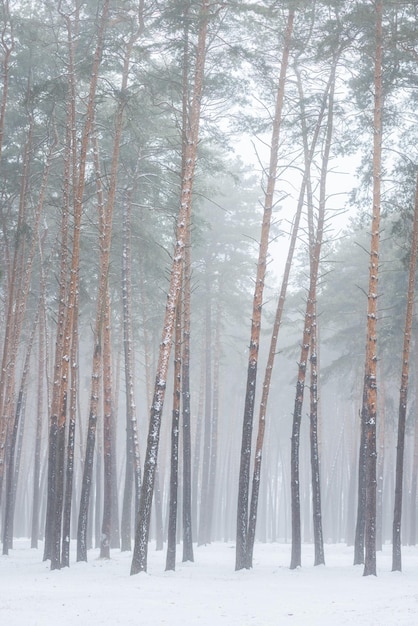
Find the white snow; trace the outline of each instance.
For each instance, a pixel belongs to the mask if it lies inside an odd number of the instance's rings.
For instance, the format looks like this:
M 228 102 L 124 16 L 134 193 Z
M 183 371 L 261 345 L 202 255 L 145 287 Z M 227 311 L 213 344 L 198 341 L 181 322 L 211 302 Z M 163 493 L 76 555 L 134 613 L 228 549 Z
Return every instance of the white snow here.
M 148 558 L 148 572 L 129 576 L 132 554 L 112 550 L 110 560 L 98 560 L 98 550 L 90 551 L 88 563 L 72 563 L 69 569 L 50 571 L 48 562 L 42 562 L 42 544 L 38 550 L 30 550 L 29 540 L 17 540 L 8 556 L 0 556 L 0 623 L 10 626 L 94 625 L 189 626 L 282 626 L 340 626 L 344 625 L 369 626 L 413 625 L 418 623 L 418 548 L 403 548 L 403 572 L 391 573 L 391 546 L 387 545 L 378 555 L 378 577 L 362 577 L 363 566 L 352 566 L 353 549 L 344 545 L 326 545 L 327 566 L 313 567 L 313 546 L 303 545 L 303 568 L 289 570 L 290 546 L 285 544 L 256 544 L 253 570 L 234 571 L 235 550 L 233 544 L 217 543 L 195 548 L 195 563 L 177 563 L 177 572 L 164 572 L 166 552 L 156 552 L 151 543 Z M 181 545 L 177 554 L 181 560 Z

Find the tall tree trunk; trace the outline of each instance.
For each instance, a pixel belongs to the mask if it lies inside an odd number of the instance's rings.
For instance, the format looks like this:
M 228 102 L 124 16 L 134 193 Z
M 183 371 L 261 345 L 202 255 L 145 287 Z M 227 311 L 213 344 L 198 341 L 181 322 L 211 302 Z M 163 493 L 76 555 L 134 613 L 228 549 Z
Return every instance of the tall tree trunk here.
M 166 570 L 175 570 L 176 554 L 177 501 L 178 493 L 178 471 L 179 449 L 179 429 L 181 386 L 181 304 L 179 299 L 176 317 L 175 340 L 174 369 L 173 405 L 172 416 L 171 441 L 170 487 L 169 494 L 169 511 Z
M 105 206 L 102 200 L 103 194 L 100 175 L 96 181 L 98 194 L 100 229 L 100 273 L 98 289 L 95 333 L 91 385 L 92 390 L 90 403 L 88 444 L 84 469 L 79 521 L 77 560 L 87 560 L 87 554 L 85 544 L 85 533 L 92 475 L 92 465 L 95 441 L 99 392 L 100 365 L 102 344 L 102 316 L 105 310 L 105 300 L 108 287 L 108 279 L 113 218 L 118 172 L 120 150 L 126 101 L 123 97 L 128 85 L 130 62 L 133 46 L 137 36 L 136 31 L 128 42 L 124 58 L 119 99 L 116 112 L 115 129 L 108 192 Z M 100 171 L 96 145 L 95 154 L 96 172 Z
M 51 559 L 51 569 L 60 568 L 61 521 L 63 500 L 66 414 L 69 378 L 69 356 L 71 351 L 72 329 L 74 318 L 74 308 L 78 291 L 78 270 L 79 266 L 82 202 L 76 203 L 72 196 L 78 186 L 77 173 L 76 102 L 75 67 L 75 40 L 74 33 L 78 28 L 79 13 L 77 8 L 72 15 L 65 15 L 60 12 L 64 19 L 67 31 L 68 61 L 68 97 L 66 117 L 66 131 L 64 155 L 63 192 L 63 206 L 61 218 L 60 269 L 55 356 L 49 434 L 47 510 L 46 514 L 44 559 Z M 71 257 L 69 251 L 69 220 L 71 212 L 73 216 L 73 231 Z
M 382 0 L 377 0 L 375 4 L 376 20 L 375 45 L 374 88 L 373 152 L 373 202 L 370 253 L 367 317 L 367 332 L 364 385 L 362 418 L 364 422 L 366 454 L 365 471 L 366 476 L 365 541 L 365 552 L 364 575 L 376 575 L 376 454 L 377 384 L 377 309 L 380 231 L 381 178 L 382 146 L 382 110 L 383 106 L 382 77 L 383 32 L 382 34 L 383 6 Z
M 259 491 L 261 476 L 262 455 L 264 440 L 266 415 L 272 374 L 277 348 L 278 339 L 289 280 L 299 229 L 300 221 L 304 204 L 305 192 L 309 177 L 305 174 L 302 181 L 297 207 L 292 227 L 289 246 L 271 337 L 259 411 L 257 441 L 256 439 L 254 466 L 252 484 L 247 546 L 248 567 L 252 567 L 253 552 L 255 537 Z M 329 80 L 323 98 L 319 115 L 316 124 L 310 148 L 307 143 L 305 150 L 305 171 L 312 161 L 327 106 L 330 83 Z M 298 75 L 298 84 L 300 84 L 300 79 Z
M 69 212 L 68 207 L 64 205 L 61 221 L 60 272 L 60 284 L 58 300 L 59 302 L 57 316 L 57 331 L 55 343 L 55 359 L 53 377 L 51 411 L 49 425 L 48 466 L 48 477 L 46 515 L 44 555 L 44 560 L 50 559 L 52 554 L 53 524 L 55 504 L 57 454 L 58 412 L 60 394 L 61 376 L 64 352 L 65 322 L 66 316 L 68 253 L 68 220 Z
M 413 229 L 409 267 L 409 273 L 405 325 L 402 357 L 401 380 L 399 403 L 397 443 L 395 489 L 392 542 L 392 571 L 402 571 L 401 546 L 401 531 L 404 463 L 405 431 L 409 374 L 409 361 L 415 291 L 415 281 L 418 252 L 418 173 L 416 179 L 414 215 L 413 220 Z
M 330 73 L 327 123 L 324 141 L 321 169 L 318 213 L 316 234 L 314 233 L 312 213 L 308 218 L 312 225 L 310 229 L 310 270 L 309 289 L 306 308 L 302 344 L 298 368 L 291 441 L 291 504 L 292 526 L 292 544 L 290 569 L 301 566 L 301 533 L 299 459 L 300 433 L 307 363 L 312 341 L 312 336 L 316 331 L 316 296 L 325 217 L 326 199 L 326 185 L 333 130 L 335 79 L 339 53 L 334 57 Z M 317 442 L 315 403 L 314 412 L 311 416 L 311 459 L 314 514 L 315 548 L 315 563 L 323 562 L 323 543 L 320 501 L 319 466 L 319 453 Z M 316 368 L 316 354 L 312 354 L 313 360 L 310 366 Z M 312 164 L 308 159 L 307 168 Z M 309 179 L 309 168 L 306 175 Z
M 191 200 L 199 135 L 200 113 L 206 53 L 206 44 L 210 4 L 210 0 L 202 0 L 196 56 L 196 60 L 192 102 L 190 112 L 185 167 L 181 188 L 180 208 L 177 220 L 175 245 L 161 341 L 149 427 L 137 527 L 135 537 L 135 544 L 131 570 L 131 575 L 147 569 L 147 552 L 151 510 L 156 465 L 158 456 L 159 436 L 165 393 L 177 303 L 182 280 L 184 253 L 190 221 Z
M 235 569 L 238 570 L 249 567 L 247 550 L 248 530 L 249 491 L 252 433 L 260 337 L 261 331 L 261 317 L 270 228 L 274 201 L 274 194 L 277 174 L 278 154 L 286 78 L 295 11 L 290 8 L 288 17 L 281 63 L 271 141 L 269 168 L 264 202 L 263 217 L 253 303 L 250 342 L 242 435 L 238 491 L 236 545 L 236 554 Z

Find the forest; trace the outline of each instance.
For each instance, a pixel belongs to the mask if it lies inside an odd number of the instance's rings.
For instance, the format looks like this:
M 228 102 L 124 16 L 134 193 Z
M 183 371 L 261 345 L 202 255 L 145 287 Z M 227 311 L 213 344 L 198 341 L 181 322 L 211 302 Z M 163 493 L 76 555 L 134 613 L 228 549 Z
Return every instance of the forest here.
M 3 555 L 13 554 L 13 538 L 28 537 L 54 571 L 86 559 L 92 547 L 108 560 L 112 550 L 132 551 L 131 574 L 147 570 L 148 549 L 166 550 L 166 570 L 194 559 L 194 546 L 234 540 L 236 570 L 252 568 L 258 542 L 288 542 L 290 569 L 301 567 L 304 543 L 314 544 L 314 565 L 326 563 L 326 542 L 352 545 L 354 564 L 364 564 L 364 575 L 375 575 L 379 549 L 392 544 L 392 570 L 402 570 L 402 545 L 417 545 L 418 425 L 415 396 L 418 384 L 417 331 L 414 307 L 418 238 L 417 106 L 418 102 L 418 3 L 389 0 L 257 0 L 0 0 L 0 317 L 0 524 Z

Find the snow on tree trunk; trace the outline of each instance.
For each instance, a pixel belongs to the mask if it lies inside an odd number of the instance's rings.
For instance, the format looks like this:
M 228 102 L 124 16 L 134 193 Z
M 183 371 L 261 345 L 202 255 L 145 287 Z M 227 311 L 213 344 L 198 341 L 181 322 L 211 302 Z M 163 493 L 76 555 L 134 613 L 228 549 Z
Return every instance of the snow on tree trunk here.
M 364 575 L 376 575 L 376 464 L 377 455 L 376 444 L 377 395 L 377 313 L 380 225 L 382 138 L 382 112 L 383 104 L 382 81 L 382 57 L 383 51 L 382 36 L 382 24 L 383 4 L 382 0 L 378 0 L 375 5 L 376 18 L 375 35 L 374 95 L 373 144 L 373 198 L 370 253 L 368 294 L 367 317 L 367 332 L 364 385 L 362 418 L 364 422 L 366 454 L 365 469 L 366 502 L 365 511 L 365 552 Z
M 156 468 L 158 456 L 159 437 L 163 407 L 164 403 L 168 369 L 174 328 L 176 311 L 182 280 L 184 253 L 189 225 L 191 201 L 199 134 L 200 113 L 206 53 L 206 43 L 210 4 L 209 0 L 202 0 L 201 16 L 196 53 L 196 59 L 193 92 L 188 133 L 185 165 L 181 187 L 179 211 L 176 228 L 176 237 L 165 313 L 150 418 L 145 460 L 133 557 L 131 568 L 131 575 L 147 569 L 147 553 L 152 501 Z

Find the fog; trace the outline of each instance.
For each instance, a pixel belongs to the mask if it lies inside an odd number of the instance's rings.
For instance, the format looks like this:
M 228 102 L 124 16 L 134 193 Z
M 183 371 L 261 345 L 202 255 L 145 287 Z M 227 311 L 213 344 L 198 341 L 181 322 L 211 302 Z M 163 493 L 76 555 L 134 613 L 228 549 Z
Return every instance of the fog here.
M 0 496 L 4 578 L 15 568 L 7 623 L 24 623 L 27 616 L 16 607 L 17 590 L 25 579 L 30 589 L 26 611 L 41 615 L 39 604 L 30 604 L 54 579 L 45 572 L 70 566 L 85 583 L 103 568 L 103 589 L 131 573 L 151 570 L 156 579 L 129 583 L 133 594 L 144 583 L 153 598 L 157 581 L 168 588 L 175 576 L 160 574 L 165 567 L 179 574 L 172 601 L 177 606 L 191 576 L 197 596 L 187 609 L 203 623 L 278 623 L 277 614 L 302 624 L 314 604 L 314 623 L 352 623 L 367 611 L 367 623 L 383 623 L 364 593 L 354 615 L 336 585 L 331 588 L 337 610 L 314 600 L 321 587 L 333 584 L 333 574 L 313 567 L 313 546 L 323 542 L 326 568 L 336 567 L 337 579 L 359 591 L 360 568 L 352 568 L 356 529 L 365 536 L 366 554 L 377 551 L 381 599 L 388 593 L 394 511 L 401 515 L 407 577 L 415 575 L 412 559 L 416 538 L 418 466 L 414 294 L 417 235 L 415 108 L 415 3 L 400 7 L 378 3 L 323 2 L 218 6 L 208 0 L 160 5 L 150 2 L 2 2 L 0 141 L 0 299 L 2 366 L 0 381 Z M 287 569 L 299 541 L 306 573 L 296 579 Z M 214 601 L 202 591 L 207 576 L 215 595 L 226 581 L 218 610 L 202 611 Z M 165 623 L 166 609 L 152 622 L 155 603 L 148 604 L 144 623 Z M 105 616 L 96 603 L 92 619 L 115 624 L 121 615 Z M 283 591 L 286 609 L 274 599 L 270 576 Z M 298 607 L 293 585 L 304 587 L 306 611 Z M 187 624 L 183 608 L 171 620 Z M 251 554 L 251 522 L 255 523 L 255 547 Z M 255 584 L 252 601 L 238 606 Z M 76 586 L 76 574 L 65 573 L 70 587 Z M 397 577 L 392 602 L 400 602 Z M 71 602 L 64 593 L 58 603 Z

